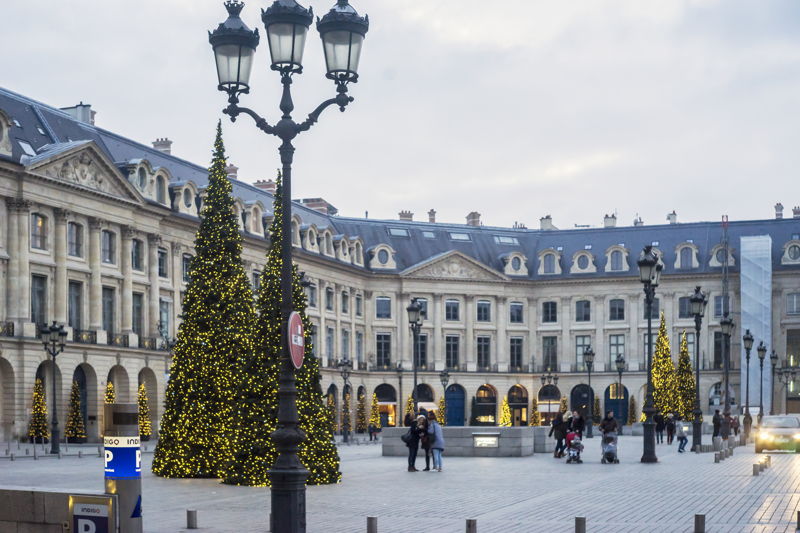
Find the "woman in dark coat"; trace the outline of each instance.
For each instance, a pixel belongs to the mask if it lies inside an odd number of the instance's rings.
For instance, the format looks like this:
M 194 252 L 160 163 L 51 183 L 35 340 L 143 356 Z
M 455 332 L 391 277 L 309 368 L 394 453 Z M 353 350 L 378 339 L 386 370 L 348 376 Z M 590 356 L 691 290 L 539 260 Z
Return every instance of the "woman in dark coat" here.
M 665 423 L 666 427 L 667 435 L 667 444 L 670 445 L 672 444 L 674 438 L 676 426 L 674 416 L 671 412 L 667 418 Z
M 663 443 L 664 438 L 665 422 L 664 416 L 660 413 L 656 413 L 653 417 L 653 421 L 655 422 L 656 442 L 659 443 Z
M 577 433 L 582 440 L 583 437 L 583 432 L 585 428 L 585 420 L 578 410 L 574 410 L 569 429 L 570 429 Z
M 420 415 L 417 420 L 418 425 L 421 429 L 420 434 L 420 444 L 425 453 L 425 462 L 426 466 L 424 471 L 430 471 L 430 463 L 432 455 L 431 449 L 432 439 L 429 433 L 429 424 L 428 417 L 424 415 Z
M 566 445 L 564 439 L 566 438 L 567 428 L 567 424 L 563 419 L 560 413 L 553 418 L 549 435 L 556 439 L 556 445 L 554 451 L 554 457 L 557 458 L 563 457 Z
M 410 439 L 406 444 L 409 449 L 408 462 L 408 472 L 417 472 L 415 465 L 416 460 L 421 438 L 425 435 L 426 429 L 423 424 L 424 417 L 420 416 L 417 420 L 412 419 L 409 428 Z

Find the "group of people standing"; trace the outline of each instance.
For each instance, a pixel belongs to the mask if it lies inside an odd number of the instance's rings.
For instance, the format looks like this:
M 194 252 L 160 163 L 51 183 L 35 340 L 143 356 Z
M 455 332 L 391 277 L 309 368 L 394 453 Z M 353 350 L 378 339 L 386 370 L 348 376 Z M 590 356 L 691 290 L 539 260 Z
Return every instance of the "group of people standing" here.
M 678 453 L 684 453 L 688 442 L 688 438 L 684 424 L 681 420 L 670 413 L 665 417 L 659 412 L 652 416 L 655 423 L 656 440 L 657 444 L 664 442 L 664 433 L 666 430 L 667 438 L 667 444 L 670 446 L 677 436 L 678 443 Z
M 561 416 L 555 416 L 552 421 L 549 436 L 556 438 L 556 446 L 554 452 L 554 457 L 559 458 L 564 457 L 567 445 L 566 440 L 568 434 L 573 433 L 582 439 L 585 428 L 585 418 L 576 410 L 571 412 L 567 411 Z
M 437 419 L 436 413 L 432 411 L 422 412 L 415 418 L 411 413 L 407 413 L 404 420 L 404 425 L 409 429 L 403 436 L 403 440 L 409 449 L 408 460 L 408 472 L 417 472 L 416 463 L 419 447 L 425 451 L 425 460 L 426 466 L 424 471 L 431 471 L 442 472 L 442 456 L 445 446 L 445 442 L 442 428 Z M 433 471 L 431 467 L 431 458 L 433 462 Z

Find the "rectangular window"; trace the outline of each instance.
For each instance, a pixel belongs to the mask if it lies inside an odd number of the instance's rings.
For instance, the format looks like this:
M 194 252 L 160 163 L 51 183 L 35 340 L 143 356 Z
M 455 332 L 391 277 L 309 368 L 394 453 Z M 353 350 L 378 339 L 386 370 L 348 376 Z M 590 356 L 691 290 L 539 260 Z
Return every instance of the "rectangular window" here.
M 112 336 L 115 330 L 114 326 L 115 324 L 115 289 L 112 287 L 102 287 L 102 321 L 103 329 L 109 334 L 109 338 Z
M 39 275 L 31 275 L 31 321 L 38 326 L 47 324 L 47 277 Z
M 326 355 L 329 361 L 333 361 L 334 357 L 334 329 L 331 327 L 326 327 Z
M 722 295 L 714 297 L 714 317 L 717 318 L 724 316 L 724 314 L 730 312 L 729 303 L 729 298 L 724 299 Z
M 420 307 L 420 320 L 428 320 L 428 300 L 424 298 L 417 298 L 417 302 Z
M 519 245 L 518 239 L 516 237 L 504 236 L 495 235 L 494 238 L 496 244 Z
M 144 310 L 144 295 L 141 293 L 132 293 L 132 330 L 139 336 L 143 336 Z
M 47 218 L 40 214 L 34 212 L 31 216 L 31 247 L 36 249 L 47 250 Z
M 315 308 L 317 307 L 317 286 L 312 284 L 307 287 L 306 288 L 307 295 L 308 299 L 308 306 Z
M 647 357 L 648 351 L 648 337 L 647 333 L 644 333 L 642 338 L 643 338 L 642 350 L 644 365 L 646 366 Z M 652 333 L 651 335 L 652 343 L 653 357 L 655 357 L 656 342 L 657 338 L 657 333 Z
M 591 306 L 590 301 L 586 300 L 577 300 L 576 303 L 576 309 L 575 322 L 587 322 L 591 320 Z
M 459 314 L 460 316 L 459 309 L 460 302 L 457 300 L 446 300 L 445 305 L 445 320 L 450 321 L 460 321 Z
M 787 315 L 795 315 L 800 314 L 800 292 L 796 293 L 791 293 L 787 294 Z
M 523 323 L 524 319 L 524 307 L 523 303 L 517 302 L 511 302 L 509 308 L 509 319 L 510 323 L 515 324 L 519 324 Z
M 471 239 L 469 234 L 463 233 L 458 233 L 450 232 L 449 235 L 450 239 L 456 241 L 470 241 Z
M 695 341 L 695 333 L 691 332 L 686 332 L 687 346 L 689 355 L 693 365 L 694 365 L 695 355 L 694 347 Z M 678 347 L 678 351 L 680 348 L 680 344 L 682 335 L 678 334 L 675 346 Z
M 137 239 L 133 239 L 131 249 L 131 260 L 133 269 L 139 271 L 144 271 L 144 245 L 142 240 Z
M 330 311 L 334 311 L 334 290 L 330 287 L 326 287 L 325 294 L 325 304 L 326 310 Z
M 168 264 L 168 254 L 167 250 L 163 248 L 158 248 L 158 276 L 162 278 L 167 278 L 169 265 Z
M 83 226 L 74 222 L 69 222 L 67 227 L 68 249 L 68 255 L 75 257 L 83 257 Z
M 434 232 L 430 231 L 422 231 L 422 234 L 424 238 L 430 239 L 434 239 L 436 237 L 435 236 Z
M 363 316 L 363 299 L 362 295 L 358 294 L 357 294 L 355 298 L 355 312 L 357 317 L 359 317 Z
M 558 371 L 557 364 L 557 336 L 547 336 L 542 338 L 542 360 L 543 370 L 552 371 Z
M 679 306 L 679 315 L 678 313 L 679 318 L 684 319 L 692 318 L 690 297 L 680 297 L 678 302 Z
M 800 359 L 800 330 L 796 329 L 788 329 L 786 333 L 786 361 L 788 365 L 793 367 L 798 366 Z M 792 390 L 794 396 L 798 394 L 797 389 Z M 795 382 L 793 387 L 797 387 L 797 382 Z
M 477 303 L 477 316 L 476 318 L 478 322 L 491 322 L 491 302 L 483 300 L 479 300 Z
M 349 360 L 350 358 L 350 331 L 345 329 L 341 329 L 341 353 L 340 355 L 342 359 Z
M 652 304 L 652 308 L 650 318 L 654 320 L 659 319 L 660 298 L 654 298 Z M 642 301 L 643 311 L 643 319 L 645 320 L 648 318 L 647 313 L 647 305 L 645 301 Z
M 376 363 L 379 368 L 389 368 L 391 364 L 391 335 L 387 334 L 381 333 L 376 335 Z
M 416 360 L 416 364 L 418 369 L 427 369 L 427 342 L 428 338 L 427 334 L 419 334 L 416 345 L 414 347 L 414 355 Z
M 182 278 L 184 282 L 189 283 L 190 279 L 191 267 L 192 256 L 185 254 L 182 257 Z M 254 277 L 256 274 L 254 272 Z
M 445 349 L 446 367 L 449 369 L 454 369 L 459 367 L 459 346 L 460 338 L 456 335 L 447 335 L 445 338 Z
M 254 291 L 259 291 L 261 286 L 261 272 L 257 271 L 253 271 L 255 272 L 252 272 L 252 286 Z
M 103 263 L 110 264 L 116 264 L 116 234 L 111 231 L 103 230 L 101 233 L 101 258 Z
M 170 302 L 167 300 L 159 299 L 159 323 L 166 335 L 170 335 L 171 329 Z
M 355 354 L 357 362 L 363 362 L 363 332 L 356 332 L 355 343 Z
M 625 307 L 623 299 L 612 299 L 609 303 L 609 321 L 621 321 L 625 319 Z
M 83 289 L 83 285 L 81 282 L 69 280 L 68 289 L 68 299 L 69 303 L 68 316 L 68 325 L 75 330 L 82 330 L 82 307 L 83 301 L 82 297 Z
M 725 336 L 720 332 L 714 332 L 714 341 L 713 368 L 718 370 L 723 368 L 723 356 L 724 344 Z
M 542 307 L 542 323 L 553 323 L 557 322 L 557 302 L 551 301 L 543 302 Z
M 346 292 L 342 292 L 341 295 L 341 313 L 344 314 L 348 314 L 349 312 L 349 294 Z
M 376 319 L 391 319 L 391 298 L 387 297 L 376 297 Z
M 580 335 L 575 337 L 575 350 L 577 369 L 579 371 L 585 371 L 586 369 L 583 359 L 583 356 L 585 349 L 591 346 L 591 336 L 587 335 Z
M 618 356 L 625 356 L 625 335 L 619 334 L 609 335 L 609 346 L 610 368 L 615 369 L 615 363 Z
M 490 347 L 491 337 L 487 336 L 477 336 L 477 365 L 479 370 L 489 370 L 491 365 L 491 357 Z
M 510 337 L 509 342 L 510 366 L 514 369 L 521 369 L 523 365 L 523 337 Z
M 388 232 L 390 236 L 408 237 L 409 235 L 408 231 L 404 228 L 400 228 L 392 227 L 393 228 L 388 228 Z
M 316 325 L 312 325 L 310 333 L 311 351 L 311 355 L 318 358 L 318 331 Z

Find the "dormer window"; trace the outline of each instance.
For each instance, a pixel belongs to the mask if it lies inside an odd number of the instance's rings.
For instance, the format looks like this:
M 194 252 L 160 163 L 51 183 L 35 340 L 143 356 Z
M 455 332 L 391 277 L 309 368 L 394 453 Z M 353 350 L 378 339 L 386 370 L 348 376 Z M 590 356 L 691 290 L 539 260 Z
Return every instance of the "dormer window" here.
M 610 256 L 610 271 L 622 271 L 622 265 L 623 257 L 622 252 L 618 250 L 614 250 Z
M 515 272 L 516 271 L 520 270 L 522 262 L 521 261 L 520 257 L 516 256 L 512 258 L 512 268 Z
M 187 208 L 191 208 L 193 202 L 193 198 L 190 189 L 186 188 L 183 192 L 183 198 L 184 206 Z
M 583 254 L 578 257 L 577 262 L 578 268 L 582 270 L 586 270 L 588 268 L 589 264 L 589 259 L 587 255 Z
M 549 253 L 544 256 L 543 261 L 543 270 L 544 274 L 555 274 L 555 265 L 556 259 L 555 254 Z
M 156 201 L 162 204 L 166 204 L 166 187 L 165 180 L 163 176 L 159 175 L 156 179 Z
M 680 269 L 688 269 L 692 268 L 692 249 L 687 246 L 680 249 Z
M 146 190 L 147 180 L 147 174 L 145 169 L 143 168 L 139 168 L 138 171 L 138 188 L 142 191 Z
M 796 244 L 791 244 L 787 249 L 787 256 L 790 260 L 795 261 L 800 261 L 800 245 Z
M 386 249 L 383 249 L 379 250 L 378 255 L 377 255 L 379 263 L 384 264 L 384 265 L 388 263 L 389 259 L 389 254 L 387 250 Z

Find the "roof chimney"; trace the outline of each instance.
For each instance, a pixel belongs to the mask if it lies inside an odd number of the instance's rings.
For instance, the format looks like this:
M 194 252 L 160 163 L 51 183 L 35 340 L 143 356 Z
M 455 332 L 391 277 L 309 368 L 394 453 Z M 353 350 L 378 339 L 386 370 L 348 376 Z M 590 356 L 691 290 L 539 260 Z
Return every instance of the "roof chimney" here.
M 556 230 L 557 229 L 553 224 L 551 215 L 547 215 L 544 217 L 540 218 L 540 229 L 544 231 Z
M 466 217 L 466 221 L 467 225 L 472 226 L 476 226 L 476 227 L 481 225 L 480 217 L 480 213 L 474 211 L 469 213 Z
M 436 211 L 433 209 L 432 209 L 428 211 L 428 219 L 429 223 L 435 223 L 436 221 Z
M 674 209 L 672 212 L 667 215 L 667 219 L 669 222 L 669 224 L 677 224 L 677 215 Z
M 276 183 L 272 179 L 268 180 L 257 180 L 253 185 L 258 188 L 269 193 L 274 195 L 276 190 Z
M 92 110 L 90 104 L 85 104 L 81 101 L 78 105 L 70 107 L 61 108 L 61 110 L 67 113 L 75 119 L 86 124 L 95 125 L 95 120 L 96 112 Z
M 642 226 L 644 223 L 641 217 L 637 215 L 638 216 L 634 219 L 633 224 L 635 226 Z
M 800 206 L 795 206 L 792 211 L 793 211 L 793 218 L 796 219 L 800 219 Z
M 166 154 L 171 154 L 171 149 L 172 141 L 167 138 L 157 138 L 152 144 L 154 149 L 155 149 Z
M 413 219 L 413 213 L 407 210 L 404 210 L 399 212 L 399 220 L 404 221 L 412 221 Z
M 609 215 L 606 214 L 604 217 L 604 227 L 607 228 L 612 228 L 616 227 L 617 218 L 615 214 Z
M 778 219 L 782 219 L 783 217 L 783 212 L 784 206 L 779 202 L 774 206 L 775 210 L 775 218 Z
M 237 179 L 238 172 L 239 168 L 233 164 L 228 164 L 225 169 L 227 174 L 228 179 Z

